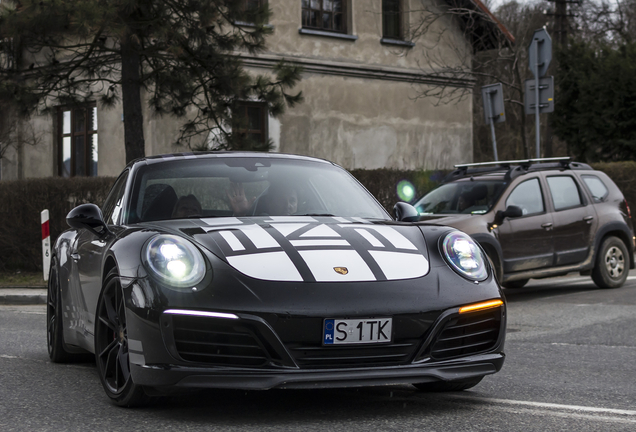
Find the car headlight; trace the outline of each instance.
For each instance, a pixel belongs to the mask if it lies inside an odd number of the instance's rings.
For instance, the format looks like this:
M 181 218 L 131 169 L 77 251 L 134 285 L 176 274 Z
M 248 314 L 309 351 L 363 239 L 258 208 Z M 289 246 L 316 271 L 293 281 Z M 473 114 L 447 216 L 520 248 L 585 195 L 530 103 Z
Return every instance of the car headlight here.
M 171 286 L 183 288 L 188 287 L 193 287 L 204 279 L 206 272 L 205 262 L 201 253 L 192 243 L 180 237 L 173 235 L 157 235 L 150 240 L 146 245 L 143 255 L 143 261 L 149 271 L 161 281 Z
M 486 279 L 488 275 L 484 257 L 480 248 L 473 239 L 466 234 L 458 231 L 453 231 L 445 236 L 442 246 L 443 254 L 453 269 L 466 278 L 475 281 L 481 281 Z

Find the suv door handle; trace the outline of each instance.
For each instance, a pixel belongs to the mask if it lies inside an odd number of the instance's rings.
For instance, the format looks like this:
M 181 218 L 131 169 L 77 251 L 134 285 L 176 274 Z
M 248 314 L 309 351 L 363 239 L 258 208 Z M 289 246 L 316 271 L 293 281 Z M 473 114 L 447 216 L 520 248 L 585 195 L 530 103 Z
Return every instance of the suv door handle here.
M 552 228 L 553 224 L 551 223 L 545 223 L 540 226 L 545 229 L 547 230 L 545 231 L 550 231 Z
M 582 219 L 585 221 L 589 224 L 591 224 L 593 219 L 594 219 L 594 217 L 590 215 L 591 216 L 587 216 Z
M 71 253 L 71 258 L 76 262 L 80 260 L 80 255 L 77 253 Z

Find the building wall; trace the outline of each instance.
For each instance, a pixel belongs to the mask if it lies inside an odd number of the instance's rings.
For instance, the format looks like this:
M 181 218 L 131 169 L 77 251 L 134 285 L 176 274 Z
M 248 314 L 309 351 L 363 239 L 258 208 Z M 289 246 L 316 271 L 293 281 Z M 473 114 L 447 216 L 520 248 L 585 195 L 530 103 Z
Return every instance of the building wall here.
M 304 77 L 299 87 L 305 95 L 305 102 L 280 117 L 281 126 L 280 151 L 315 156 L 331 160 L 349 169 L 363 168 L 434 169 L 448 168 L 457 163 L 472 161 L 472 99 L 468 98 L 460 104 L 435 106 L 427 99 L 411 99 L 414 93 L 411 83 L 330 76 L 311 74 Z
M 434 26 L 438 31 L 445 30 L 445 38 L 439 43 L 435 31 L 417 39 L 413 47 L 382 43 L 381 0 L 349 0 L 348 7 L 351 12 L 347 37 L 331 37 L 301 32 L 301 0 L 268 0 L 273 12 L 271 23 L 275 32 L 268 40 L 268 51 L 258 56 L 243 55 L 247 69 L 255 73 L 270 73 L 273 66 L 282 58 L 305 67 L 303 77 L 295 91 L 302 90 L 306 100 L 276 119 L 269 119 L 269 135 L 277 151 L 314 156 L 331 160 L 349 169 L 361 168 L 433 169 L 450 167 L 454 164 L 472 162 L 472 97 L 467 97 L 459 103 L 436 105 L 437 100 L 417 97 L 424 86 L 443 85 L 470 87 L 472 83 L 445 80 L 433 75 L 427 59 L 433 56 L 448 65 L 461 65 L 470 49 L 455 23 L 441 18 Z M 54 114 L 32 117 L 30 125 L 40 138 L 37 145 L 24 145 L 7 157 L 21 160 L 16 164 L 3 160 L 2 172 L 3 179 L 57 175 L 56 121 Z M 124 133 L 121 104 L 109 109 L 98 107 L 99 175 L 116 176 L 125 165 Z M 180 120 L 152 115 L 144 106 L 146 155 L 151 155 L 185 150 L 173 145 L 180 126 Z M 405 0 L 405 9 L 421 10 L 422 0 Z M 421 17 L 411 14 L 411 25 Z

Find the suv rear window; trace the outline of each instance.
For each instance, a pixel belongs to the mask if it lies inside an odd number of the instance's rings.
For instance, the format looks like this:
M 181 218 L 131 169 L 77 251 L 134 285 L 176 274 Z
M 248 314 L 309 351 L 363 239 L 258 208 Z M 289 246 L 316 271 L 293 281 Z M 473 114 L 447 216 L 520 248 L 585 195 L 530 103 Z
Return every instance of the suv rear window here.
M 609 193 L 608 189 L 601 180 L 597 176 L 591 175 L 583 175 L 582 178 L 593 198 L 595 202 L 602 202 L 606 198 Z
M 435 214 L 455 214 L 459 213 L 468 214 L 484 214 L 491 208 L 501 193 L 505 184 L 503 181 L 469 181 L 465 182 L 457 182 L 445 184 L 430 192 L 413 205 L 422 215 Z

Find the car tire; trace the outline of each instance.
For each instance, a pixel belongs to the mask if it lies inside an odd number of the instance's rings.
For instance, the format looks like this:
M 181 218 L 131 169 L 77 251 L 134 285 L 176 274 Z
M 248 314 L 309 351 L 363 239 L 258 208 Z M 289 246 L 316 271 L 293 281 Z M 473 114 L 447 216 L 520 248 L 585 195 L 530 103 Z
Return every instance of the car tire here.
M 116 405 L 130 407 L 146 405 L 152 400 L 145 392 L 142 386 L 135 384 L 131 374 L 128 347 L 128 340 L 126 322 L 126 310 L 125 299 L 116 269 L 112 269 L 106 277 L 99 299 L 97 308 L 94 340 L 95 344 L 95 353 L 97 369 L 100 380 L 107 395 Z
M 51 261 L 49 275 L 47 293 L 47 347 L 49 356 L 52 362 L 57 363 L 65 363 L 85 360 L 89 355 L 83 354 L 72 353 L 66 350 L 64 343 L 61 300 L 61 295 L 57 265 L 57 261 L 54 256 Z
M 441 381 L 422 383 L 415 383 L 413 384 L 418 390 L 428 392 L 444 392 L 461 391 L 469 389 L 475 386 L 481 382 L 484 376 L 480 377 L 474 378 L 458 381 Z
M 529 279 L 519 279 L 521 280 L 517 280 L 503 283 L 502 285 L 504 288 L 511 289 L 516 289 L 524 287 L 529 281 Z
M 623 241 L 616 237 L 610 236 L 605 239 L 602 243 L 597 256 L 595 265 L 592 271 L 592 278 L 595 284 L 601 288 L 617 288 L 623 285 L 627 278 L 629 271 L 629 252 Z

